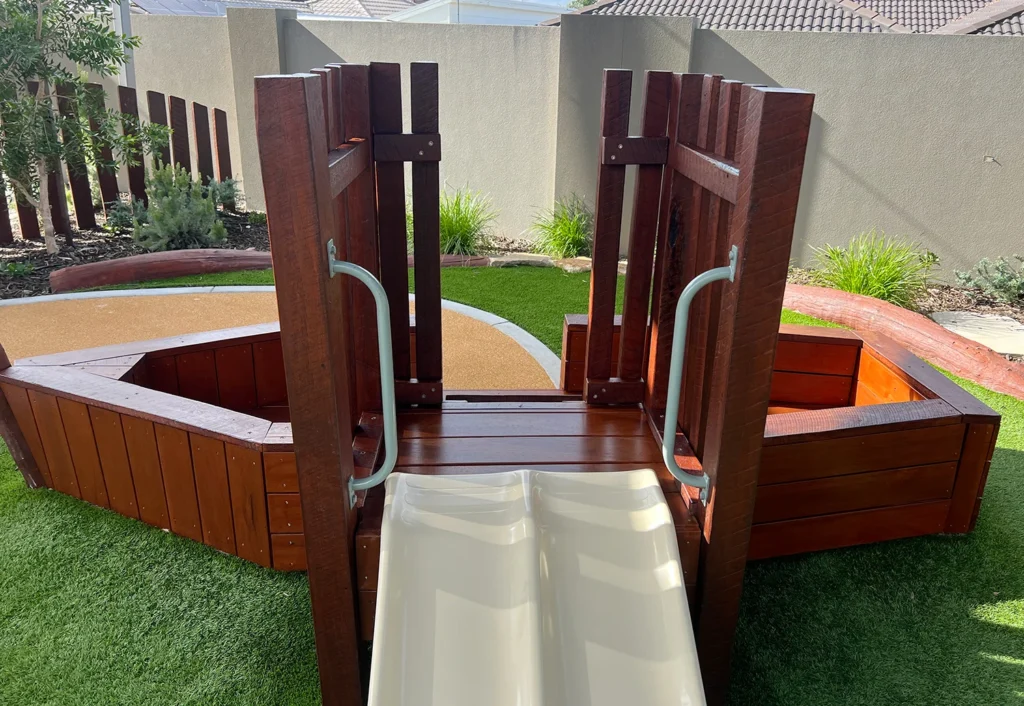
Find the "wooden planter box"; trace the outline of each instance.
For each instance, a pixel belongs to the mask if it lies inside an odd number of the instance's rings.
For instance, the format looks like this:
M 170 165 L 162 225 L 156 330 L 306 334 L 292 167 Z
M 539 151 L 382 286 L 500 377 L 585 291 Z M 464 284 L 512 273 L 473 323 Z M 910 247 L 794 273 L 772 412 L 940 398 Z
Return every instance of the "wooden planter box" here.
M 998 432 L 1000 416 L 926 363 L 883 336 L 853 333 L 845 330 L 785 325 L 781 326 L 765 432 L 749 557 L 757 559 L 943 532 L 960 533 L 973 530 Z M 587 327 L 586 316 L 567 316 L 563 339 L 562 389 L 567 392 L 582 391 Z

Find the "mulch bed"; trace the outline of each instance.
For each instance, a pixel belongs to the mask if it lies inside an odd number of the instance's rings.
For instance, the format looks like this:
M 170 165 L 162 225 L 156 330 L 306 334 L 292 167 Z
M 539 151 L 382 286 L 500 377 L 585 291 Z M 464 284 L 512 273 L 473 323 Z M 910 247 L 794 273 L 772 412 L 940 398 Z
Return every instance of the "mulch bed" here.
M 74 245 L 70 247 L 63 244 L 63 236 L 57 236 L 62 249 L 56 254 L 48 254 L 42 241 L 15 239 L 13 243 L 0 245 L 0 300 L 50 294 L 48 275 L 53 271 L 69 266 L 110 260 L 149 252 L 136 243 L 129 232 L 110 233 L 100 230 L 74 232 Z M 222 248 L 247 250 L 270 251 L 267 224 L 249 225 L 246 214 L 221 213 L 228 235 L 224 242 L 215 246 Z M 11 272 L 11 268 L 19 268 L 19 264 L 30 269 L 17 274 Z

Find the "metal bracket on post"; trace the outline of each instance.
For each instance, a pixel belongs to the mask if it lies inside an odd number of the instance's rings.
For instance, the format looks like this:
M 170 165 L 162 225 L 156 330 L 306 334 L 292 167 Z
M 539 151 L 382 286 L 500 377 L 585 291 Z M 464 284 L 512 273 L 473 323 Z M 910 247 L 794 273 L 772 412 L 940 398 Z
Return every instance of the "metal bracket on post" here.
M 387 294 L 380 282 L 366 269 L 356 264 L 336 259 L 336 248 L 332 239 L 326 244 L 331 279 L 336 274 L 346 274 L 354 277 L 368 287 L 374 297 L 377 321 L 384 433 L 385 458 L 382 466 L 366 478 L 351 477 L 349 481 L 349 504 L 354 508 L 356 501 L 356 492 L 369 489 L 383 483 L 394 468 L 398 457 L 397 421 L 390 316 Z
M 730 252 L 728 266 L 711 269 L 697 276 L 686 285 L 678 300 L 676 309 L 671 354 L 662 448 L 662 452 L 664 463 L 675 479 L 684 485 L 700 489 L 700 501 L 707 505 L 709 494 L 710 478 L 706 472 L 701 477 L 688 473 L 679 467 L 675 460 L 675 439 L 678 422 L 678 410 L 681 391 L 689 310 L 695 295 L 706 285 L 716 281 L 727 280 L 733 283 L 737 267 L 738 248 L 734 245 Z

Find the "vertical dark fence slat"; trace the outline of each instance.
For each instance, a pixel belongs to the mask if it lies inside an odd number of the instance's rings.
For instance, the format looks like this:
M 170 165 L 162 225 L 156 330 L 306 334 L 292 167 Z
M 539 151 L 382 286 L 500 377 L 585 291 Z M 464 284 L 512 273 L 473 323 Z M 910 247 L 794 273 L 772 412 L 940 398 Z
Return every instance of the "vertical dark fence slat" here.
M 91 229 L 96 227 L 96 223 L 90 184 L 88 179 L 86 163 L 82 155 L 68 159 L 67 163 L 68 179 L 74 205 L 77 224 L 80 229 Z M 69 99 L 70 93 L 70 86 L 61 83 L 57 88 L 59 110 L 62 116 L 72 119 L 76 114 L 74 106 Z M 71 136 L 65 130 L 65 141 Z
M 402 381 L 410 380 L 410 352 L 406 220 L 404 165 L 400 162 L 379 162 L 375 164 L 376 178 L 379 245 L 380 251 L 380 280 L 388 294 L 390 308 L 395 379 Z M 402 133 L 401 80 L 399 63 L 374 63 L 370 64 L 370 88 L 372 129 L 374 134 L 398 134 Z
M 703 357 L 706 362 L 700 404 L 700 415 L 697 425 L 697 438 L 693 445 L 697 454 L 702 457 L 711 398 L 711 381 L 713 377 L 724 283 L 716 282 L 708 287 L 708 320 Z M 719 101 L 718 130 L 714 142 L 713 154 L 731 161 L 735 159 L 742 82 L 736 81 L 722 81 Z M 728 261 L 729 245 L 729 228 L 733 205 L 717 196 L 712 196 L 709 222 L 716 249 L 712 266 L 725 265 Z
M 113 157 L 110 146 L 102 143 L 97 143 L 94 158 L 97 165 L 97 176 L 100 188 L 102 201 L 106 204 L 117 201 L 119 192 L 116 172 L 103 166 L 112 163 Z M 103 104 L 105 93 L 103 87 L 98 84 L 87 84 L 87 89 L 93 93 L 93 99 Z M 95 132 L 99 131 L 99 126 L 95 120 L 90 117 L 90 128 Z
M 209 109 L 204 105 L 193 102 L 192 104 L 196 146 L 197 152 L 197 166 L 203 185 L 209 184 L 214 177 L 213 157 L 209 121 Z
M 337 104 L 337 76 L 333 74 L 329 67 L 311 69 L 311 73 L 317 74 L 322 77 L 321 85 L 324 107 L 324 120 L 328 149 L 335 149 L 341 144 L 340 131 L 337 121 L 340 113 Z
M 354 281 L 351 290 L 352 319 L 354 336 L 354 368 L 356 372 L 356 392 L 360 411 L 381 410 L 380 367 L 377 346 L 377 328 L 374 299 L 368 289 Z M 348 256 L 350 261 L 363 267 L 380 279 L 380 268 L 377 244 L 377 222 L 375 206 L 374 168 L 370 167 L 347 188 L 349 228 Z M 345 64 L 338 67 L 339 124 L 342 142 L 367 141 L 371 140 L 370 93 L 370 69 L 368 65 Z
M 708 325 L 710 316 L 708 287 L 697 293 L 691 307 L 683 381 L 684 391 L 681 397 L 680 424 L 694 448 L 702 447 L 700 414 L 704 387 L 706 383 Z M 717 254 L 717 225 L 712 222 L 712 206 L 715 200 L 711 192 L 693 184 L 692 209 L 689 220 L 690 230 L 688 236 L 692 243 L 693 276 L 712 268 Z M 713 148 L 716 138 L 722 77 L 718 75 L 705 75 L 703 82 L 700 117 L 696 146 L 705 151 Z
M 637 171 L 633 212 L 620 334 L 619 366 L 618 377 L 624 381 L 640 381 L 643 369 L 647 335 L 653 259 L 654 255 L 663 165 L 639 165 Z M 672 89 L 672 76 L 671 72 L 649 71 L 645 75 L 644 106 L 641 135 L 645 137 L 663 137 L 666 133 Z
M 19 222 L 22 238 L 26 239 L 35 240 L 41 239 L 41 232 L 36 208 L 29 205 L 18 202 L 17 209 Z
M 70 216 L 65 193 L 58 185 L 57 174 L 54 170 L 47 175 L 47 186 L 50 203 L 50 210 L 55 234 L 69 236 L 71 232 Z M 60 169 L 59 163 L 56 167 Z
M 216 141 L 217 163 L 218 172 L 216 177 L 221 181 L 233 177 L 229 141 L 227 119 L 225 111 L 217 108 L 213 108 L 214 124 L 214 129 Z
M 170 113 L 172 156 L 175 165 L 180 167 L 190 174 L 192 170 L 191 157 L 189 143 L 187 109 L 185 100 L 175 96 L 169 96 Z
M 132 160 L 136 164 L 127 166 L 130 193 L 137 198 L 148 204 L 145 182 L 145 170 L 142 159 L 142 153 L 133 155 Z M 118 90 L 120 109 L 122 113 L 138 117 L 137 95 L 134 88 L 119 85 Z M 134 129 L 128 122 L 123 122 L 123 129 L 126 134 L 134 133 Z
M 596 392 L 590 390 L 590 385 L 608 381 L 612 376 L 612 340 L 617 288 L 617 269 L 625 180 L 625 165 L 600 164 L 598 173 L 593 250 L 588 313 L 587 350 L 584 391 L 588 402 L 595 401 Z M 624 137 L 628 135 L 632 72 L 628 70 L 605 69 L 603 74 L 601 125 L 601 137 L 607 138 Z
M 698 625 L 695 639 L 708 703 L 724 703 L 728 691 L 731 649 L 737 622 L 751 528 L 775 351 L 814 96 L 801 91 L 742 87 L 737 160 L 739 171 L 738 198 L 730 230 L 730 245 L 739 246 L 736 280 L 723 288 L 723 304 L 703 466 L 713 484 L 704 524 L 707 541 L 702 548 L 698 583 Z
M 342 96 L 342 70 L 343 64 L 338 63 L 326 64 L 334 94 L 334 100 L 332 104 L 332 113 L 330 117 L 330 129 L 329 136 L 333 145 L 339 145 L 347 141 L 344 120 L 344 112 Z M 364 112 L 369 109 L 368 98 L 363 108 Z
M 168 126 L 166 97 L 163 93 L 152 91 L 147 91 L 147 99 L 149 115 L 149 121 L 154 124 Z M 169 143 L 160 148 L 159 152 L 154 155 L 155 166 L 166 165 L 171 163 L 170 143 Z
M 442 376 L 441 301 L 439 213 L 439 166 L 437 162 L 414 162 L 412 166 L 412 188 L 414 235 L 415 290 L 417 295 L 416 378 L 422 382 L 440 381 Z M 436 63 L 411 63 L 410 69 L 412 133 L 439 133 L 438 98 L 438 67 Z
M 0 244 L 4 244 L 13 242 L 13 232 L 7 199 L 6 185 L 1 174 L 0 176 Z
M 664 416 L 676 304 L 682 289 L 692 276 L 687 277 L 684 225 L 689 208 L 690 182 L 669 167 L 664 170 L 652 304 L 650 340 L 645 405 L 653 417 L 660 423 Z M 678 95 L 674 130 L 670 130 L 670 150 L 674 143 L 695 143 L 699 122 L 699 113 L 703 76 L 696 74 L 677 75 Z

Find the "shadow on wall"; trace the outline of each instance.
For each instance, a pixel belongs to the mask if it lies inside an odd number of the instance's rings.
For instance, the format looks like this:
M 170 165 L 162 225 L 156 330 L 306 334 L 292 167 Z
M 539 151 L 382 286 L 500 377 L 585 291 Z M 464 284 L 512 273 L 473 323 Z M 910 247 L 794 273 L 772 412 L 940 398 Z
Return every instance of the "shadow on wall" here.
M 313 60 L 308 66 L 293 66 L 287 52 L 283 52 L 282 59 L 284 64 L 283 73 L 294 73 L 307 72 L 314 68 L 321 67 L 331 63 L 349 63 L 314 34 L 297 21 L 290 20 L 285 22 L 283 29 L 285 36 L 285 46 L 302 46 L 304 55 L 312 56 Z

